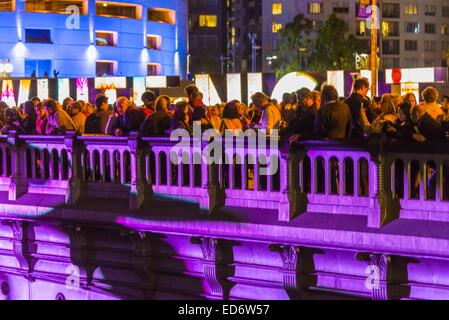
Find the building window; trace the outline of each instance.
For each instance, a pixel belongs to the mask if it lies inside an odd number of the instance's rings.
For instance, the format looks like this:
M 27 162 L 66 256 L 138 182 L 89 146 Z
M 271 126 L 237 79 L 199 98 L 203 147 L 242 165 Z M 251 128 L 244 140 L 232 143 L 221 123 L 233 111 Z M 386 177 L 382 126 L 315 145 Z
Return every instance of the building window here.
M 442 24 L 441 27 L 441 34 L 443 35 L 447 35 L 449 34 L 448 25 L 446 24 Z
M 96 75 L 99 76 L 107 76 L 114 75 L 116 70 L 117 62 L 115 61 L 97 61 L 96 64 Z
M 272 31 L 273 33 L 277 33 L 278 31 L 282 29 L 282 24 L 280 23 L 273 22 L 272 25 Z
M 118 34 L 117 32 L 107 31 L 96 31 L 96 45 L 99 46 L 117 46 L 118 40 Z
M 418 15 L 418 8 L 417 4 L 406 4 L 405 7 L 405 15 Z
M 15 11 L 15 0 L 0 0 L 0 11 Z
M 382 28 L 382 34 L 384 37 L 393 36 L 399 36 L 399 22 L 383 21 L 382 22 L 381 26 Z
M 384 3 L 383 6 L 383 17 L 386 18 L 399 18 L 400 16 L 400 5 L 397 3 Z
M 360 20 L 359 22 L 358 20 L 357 26 L 357 30 L 356 32 L 358 36 L 365 36 L 366 34 L 366 21 L 362 20 Z
M 333 4 L 333 11 L 334 13 L 338 13 L 342 14 L 349 13 L 349 3 L 345 2 L 342 3 L 338 2 Z
M 214 49 L 218 48 L 218 40 L 217 36 L 213 35 L 200 35 L 200 39 L 202 46 L 202 48 L 209 49 Z
M 424 66 L 427 67 L 434 67 L 435 65 L 435 63 L 433 59 L 425 59 L 424 62 Z
M 387 57 L 382 59 L 382 65 L 383 69 L 387 69 L 396 68 L 400 66 L 400 59 L 398 58 L 391 57 Z
M 196 31 L 199 26 L 199 19 L 198 15 L 194 14 L 190 14 L 192 15 L 189 15 L 189 31 Z
M 100 2 L 96 1 L 96 12 L 97 16 L 114 17 L 118 18 L 122 18 L 141 19 L 141 6 L 130 4 L 120 3 L 104 2 Z
M 417 51 L 418 43 L 416 40 L 405 40 L 405 50 L 408 51 Z
M 449 6 L 445 5 L 447 6 L 443 6 L 442 9 L 442 13 L 443 17 L 449 17 Z
M 435 52 L 436 50 L 436 42 L 434 41 L 425 41 L 424 44 L 424 51 L 427 52 Z
M 52 69 L 52 61 L 50 60 L 31 60 L 25 59 L 25 75 L 29 77 L 35 77 L 42 78 L 49 75 Z
M 428 16 L 435 16 L 436 14 L 436 5 L 426 5 L 425 8 L 425 15 Z
M 155 75 L 161 75 L 161 65 L 157 63 L 149 63 L 147 66 L 147 74 L 148 76 Z
M 272 15 L 281 15 L 282 13 L 282 3 L 273 3 L 272 6 Z
M 148 20 L 151 21 L 161 23 L 166 23 L 172 25 L 176 24 L 176 13 L 174 10 L 166 9 L 161 9 L 152 8 L 148 9 Z
M 308 5 L 308 12 L 311 14 L 318 14 L 322 13 L 323 4 L 321 3 L 314 2 L 310 2 Z
M 403 67 L 410 68 L 416 68 L 417 66 L 417 59 L 413 58 L 405 58 L 404 61 L 405 66 Z
M 199 18 L 199 26 L 201 27 L 216 28 L 217 26 L 217 16 L 215 15 L 200 15 Z
M 30 43 L 52 43 L 51 38 L 51 30 L 47 29 L 25 29 L 25 42 Z
M 383 40 L 382 43 L 382 50 L 383 54 L 390 54 L 399 55 L 400 53 L 400 44 L 399 40 Z
M 436 25 L 433 23 L 426 23 L 425 26 L 425 33 L 434 34 L 436 31 Z
M 420 27 L 419 23 L 415 22 L 406 22 L 405 25 L 405 32 L 408 33 L 413 33 L 418 34 L 420 31 Z
M 46 0 L 25 0 L 25 12 L 45 12 L 65 14 L 71 14 L 73 12 L 67 11 L 67 7 L 72 6 L 72 5 L 77 6 L 80 10 L 81 15 L 87 15 L 87 1 L 78 0 L 54 0 L 50 1 Z M 2 3 L 7 1 L 0 1 Z
M 158 35 L 147 35 L 147 47 L 148 49 L 157 50 L 161 50 L 162 41 L 162 37 Z

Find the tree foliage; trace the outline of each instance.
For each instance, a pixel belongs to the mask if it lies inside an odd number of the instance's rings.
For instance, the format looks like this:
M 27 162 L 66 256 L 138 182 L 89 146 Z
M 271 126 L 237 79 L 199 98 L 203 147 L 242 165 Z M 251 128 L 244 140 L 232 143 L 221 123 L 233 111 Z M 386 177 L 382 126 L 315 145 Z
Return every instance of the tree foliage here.
M 303 70 L 302 66 L 300 66 L 300 56 L 299 49 L 304 48 L 308 49 L 303 53 L 302 60 L 308 62 L 308 70 L 319 72 L 336 69 L 344 69 L 346 70 L 355 68 L 355 53 L 363 53 L 363 43 L 353 35 L 349 33 L 349 27 L 346 21 L 339 18 L 334 14 L 330 15 L 323 25 L 317 30 L 316 40 L 312 41 L 310 34 L 313 28 L 313 23 L 300 14 L 280 32 L 281 39 L 280 44 L 280 58 L 277 65 L 277 70 L 278 76 L 294 71 Z
M 301 70 L 301 60 L 300 49 L 305 48 L 308 52 L 312 47 L 312 42 L 309 36 L 313 29 L 313 23 L 310 19 L 305 18 L 303 14 L 300 14 L 295 17 L 293 21 L 287 24 L 284 28 L 280 30 L 280 38 L 279 49 L 280 55 L 276 63 L 277 75 L 280 76 L 284 75 L 290 72 Z

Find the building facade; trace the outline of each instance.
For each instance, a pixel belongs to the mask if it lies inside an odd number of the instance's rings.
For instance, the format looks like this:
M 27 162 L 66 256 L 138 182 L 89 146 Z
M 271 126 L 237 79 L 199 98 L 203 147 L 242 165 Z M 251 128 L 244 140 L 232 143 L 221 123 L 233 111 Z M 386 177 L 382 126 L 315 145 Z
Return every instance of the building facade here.
M 202 73 L 218 74 L 226 71 L 228 60 L 227 48 L 228 44 L 228 32 L 229 3 L 225 0 L 189 0 L 189 52 L 190 56 L 189 71 L 191 75 Z
M 380 10 L 380 26 L 379 30 L 380 40 L 381 69 L 397 67 L 409 68 L 418 67 L 433 67 L 446 66 L 443 52 L 449 48 L 449 1 L 441 1 L 425 0 L 421 1 L 412 0 L 378 1 Z M 319 28 L 333 12 L 339 17 L 348 22 L 350 31 L 363 41 L 367 48 L 370 44 L 370 31 L 367 27 L 366 19 L 359 15 L 360 1 L 334 1 L 312 0 L 308 1 L 290 0 L 269 0 L 263 2 L 263 72 L 273 71 L 274 67 L 272 60 L 277 54 L 279 47 L 279 31 L 298 14 L 303 14 L 314 23 L 313 38 Z
M 232 19 L 231 40 L 230 53 L 233 58 L 234 72 L 260 72 L 262 67 L 262 56 L 261 52 L 262 34 L 262 1 L 252 0 L 232 0 Z M 252 37 L 254 37 L 254 44 L 252 41 Z M 253 53 L 253 46 L 255 47 Z M 253 58 L 255 62 L 253 65 Z
M 14 67 L 11 77 L 54 77 L 89 77 L 107 75 L 139 76 L 152 75 L 179 75 L 184 79 L 187 69 L 187 23 L 188 7 L 187 0 L 123 0 L 105 1 L 83 0 L 27 0 L 23 1 L 7 0 L 0 2 L 0 58 L 3 62 L 10 61 Z

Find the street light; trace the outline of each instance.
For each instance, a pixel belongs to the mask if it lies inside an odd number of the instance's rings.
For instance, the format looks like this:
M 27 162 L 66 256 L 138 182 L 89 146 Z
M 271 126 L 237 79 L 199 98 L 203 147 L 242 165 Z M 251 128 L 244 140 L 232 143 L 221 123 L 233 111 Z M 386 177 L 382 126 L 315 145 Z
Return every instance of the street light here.
M 267 56 L 266 59 L 267 61 L 269 66 L 271 66 L 275 60 L 279 59 L 278 58 L 275 54 L 274 56 Z
M 300 68 L 300 71 L 302 71 L 302 54 L 306 52 L 307 50 L 307 48 L 301 47 L 297 50 L 299 50 Z
M 4 78 L 8 78 L 13 71 L 13 66 L 8 59 L 6 63 L 3 63 L 3 61 L 0 61 L 0 77 Z

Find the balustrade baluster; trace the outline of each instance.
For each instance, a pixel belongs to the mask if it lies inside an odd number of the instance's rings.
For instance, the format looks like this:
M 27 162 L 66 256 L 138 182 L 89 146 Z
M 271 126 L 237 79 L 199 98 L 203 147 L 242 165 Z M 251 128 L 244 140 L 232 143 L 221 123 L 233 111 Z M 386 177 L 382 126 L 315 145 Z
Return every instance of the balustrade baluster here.
M 31 164 L 31 177 L 32 179 L 36 179 L 37 178 L 36 171 L 36 164 L 37 166 L 36 158 L 35 149 L 32 149 L 31 147 L 30 151 L 31 157 L 30 156 Z
M 339 194 L 340 196 L 344 196 L 347 188 L 348 182 L 346 178 L 346 173 L 345 162 L 344 158 L 340 157 L 339 159 L 338 157 L 339 165 L 339 179 L 338 184 Z
M 436 170 L 435 175 L 435 200 L 440 203 L 443 199 L 442 200 L 443 190 L 443 183 L 444 179 L 443 172 L 443 163 L 444 162 L 439 159 L 435 161 Z
M 126 182 L 126 170 L 125 155 L 125 151 L 121 151 L 120 154 L 120 180 L 121 184 L 125 184 Z

